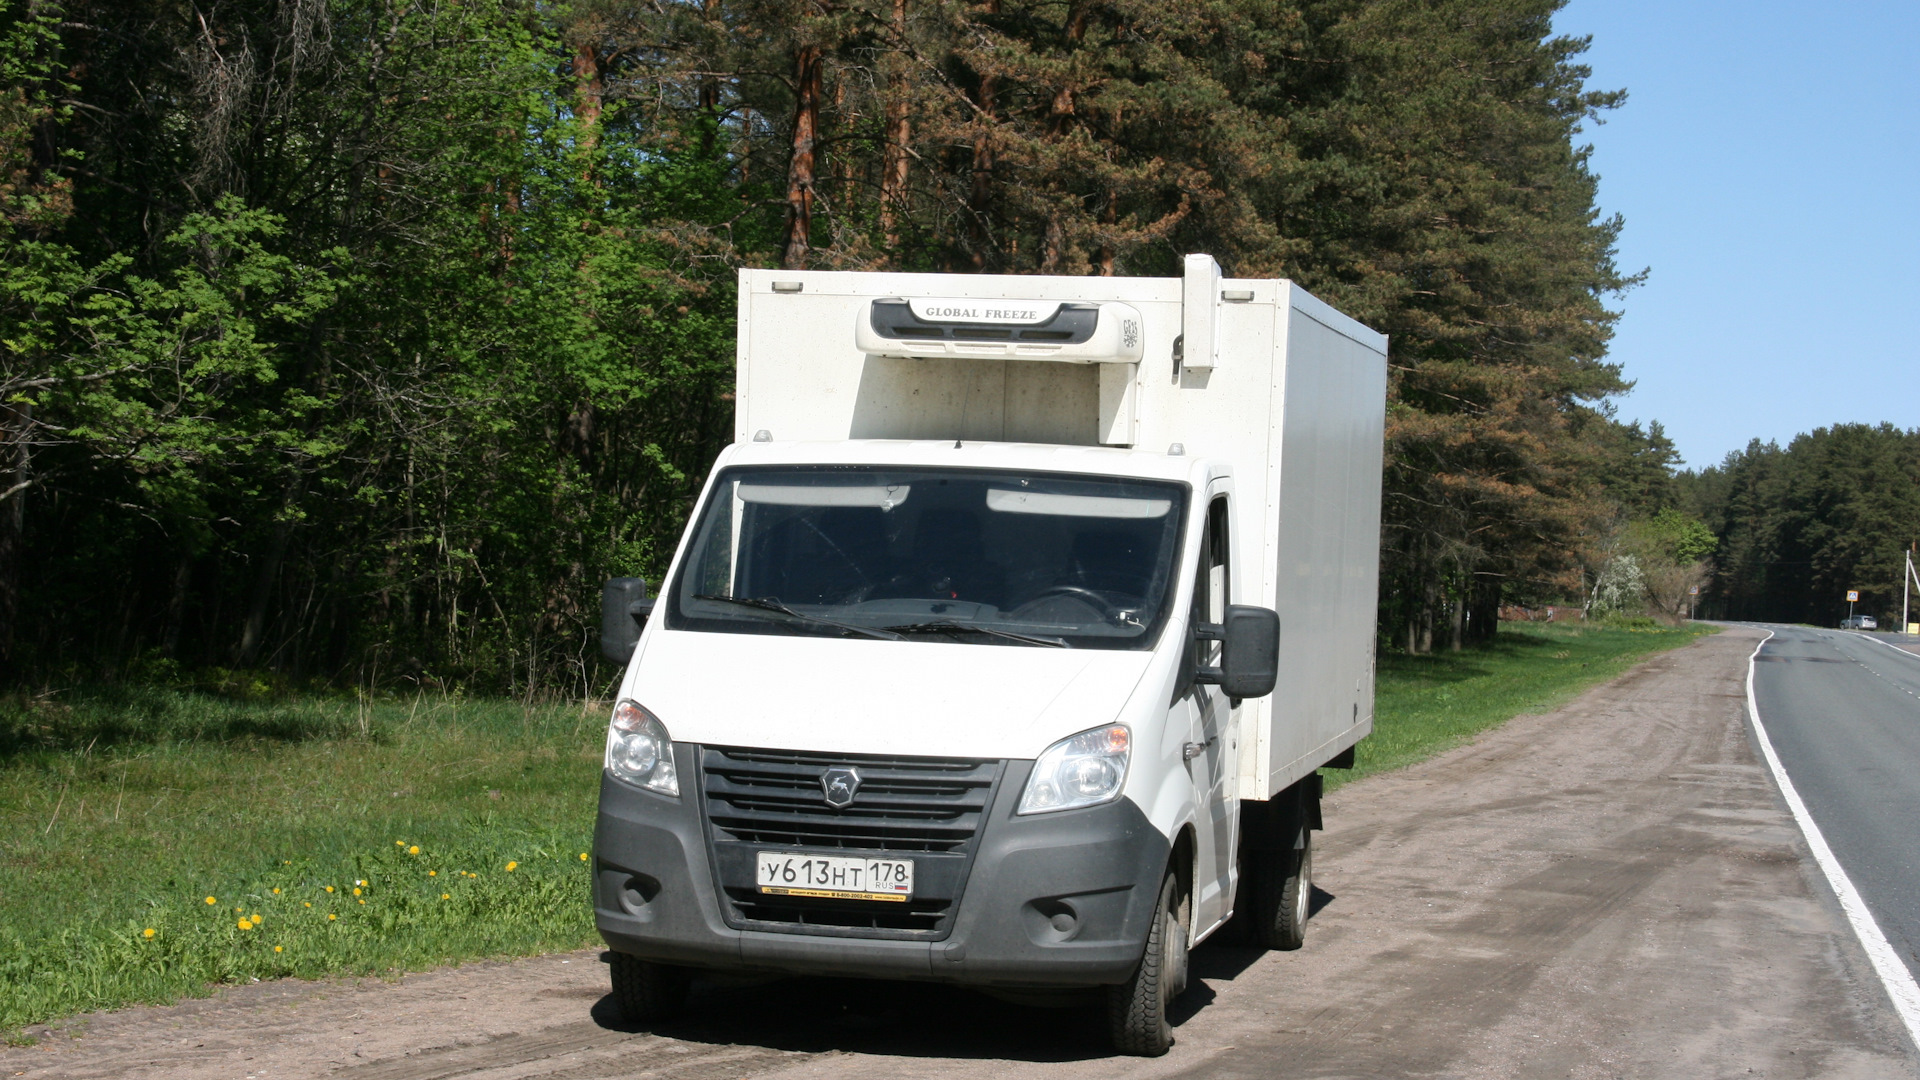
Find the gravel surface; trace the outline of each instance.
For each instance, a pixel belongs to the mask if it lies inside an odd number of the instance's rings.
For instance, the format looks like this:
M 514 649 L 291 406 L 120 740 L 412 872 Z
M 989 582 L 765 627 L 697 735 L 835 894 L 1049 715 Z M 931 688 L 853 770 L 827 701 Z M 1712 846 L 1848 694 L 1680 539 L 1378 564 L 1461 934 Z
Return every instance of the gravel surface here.
M 1761 634 L 1737 628 L 1657 657 L 1549 715 L 1523 717 L 1422 765 L 1355 784 L 1329 797 L 1315 861 L 1319 890 L 1305 950 L 1274 955 L 1207 944 L 1195 953 L 1195 986 L 1179 1004 L 1178 1045 L 1161 1060 L 1114 1058 L 1106 1049 L 1096 1010 L 1028 1008 L 949 988 L 836 980 L 701 983 L 689 1018 L 650 1034 L 621 1029 L 605 997 L 606 973 L 594 951 L 437 971 L 394 981 L 279 982 L 224 990 L 210 999 L 78 1018 L 34 1048 L 0 1050 L 0 1077 L 213 1078 L 342 1076 L 346 1080 L 669 1077 L 675 1080 L 907 1078 L 1358 1077 L 1920 1077 L 1920 1064 L 1750 745 L 1743 710 L 1747 657 Z

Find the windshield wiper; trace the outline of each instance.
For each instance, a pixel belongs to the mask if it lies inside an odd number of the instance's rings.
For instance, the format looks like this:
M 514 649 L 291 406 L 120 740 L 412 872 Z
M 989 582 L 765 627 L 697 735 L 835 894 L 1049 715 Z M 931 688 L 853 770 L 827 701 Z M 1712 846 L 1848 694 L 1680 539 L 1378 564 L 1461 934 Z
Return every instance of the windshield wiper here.
M 899 635 L 926 633 L 974 633 L 1032 645 L 1061 648 L 1070 647 L 1069 643 L 1061 638 L 1030 635 L 951 620 L 937 620 L 928 622 L 904 624 L 886 627 L 885 629 Z
M 872 638 L 886 640 L 903 640 L 903 635 L 892 631 L 839 622 L 800 612 L 776 600 L 767 598 L 726 596 L 713 594 L 695 594 L 693 600 L 727 603 L 776 613 L 806 622 Z

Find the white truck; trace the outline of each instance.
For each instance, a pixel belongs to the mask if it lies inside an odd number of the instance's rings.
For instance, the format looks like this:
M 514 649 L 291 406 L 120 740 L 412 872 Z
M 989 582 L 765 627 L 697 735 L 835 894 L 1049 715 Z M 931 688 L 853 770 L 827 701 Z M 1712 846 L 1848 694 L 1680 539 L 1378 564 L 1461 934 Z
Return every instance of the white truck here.
M 609 947 L 615 998 L 634 1021 L 649 1022 L 682 1005 L 693 971 L 724 970 L 948 981 L 1019 999 L 1103 991 L 1116 1049 L 1153 1056 L 1171 1045 L 1167 1006 L 1186 987 L 1188 950 L 1229 923 L 1267 948 L 1298 948 L 1307 919 L 1321 767 L 1351 765 L 1353 746 L 1371 731 L 1386 340 L 1284 280 L 1225 280 L 1211 257 L 1192 255 L 1181 278 L 1048 277 L 744 270 L 739 277 L 737 440 L 719 455 L 656 599 L 639 578 L 614 579 L 603 593 L 602 651 L 627 665 L 608 731 L 592 866 L 596 923 Z

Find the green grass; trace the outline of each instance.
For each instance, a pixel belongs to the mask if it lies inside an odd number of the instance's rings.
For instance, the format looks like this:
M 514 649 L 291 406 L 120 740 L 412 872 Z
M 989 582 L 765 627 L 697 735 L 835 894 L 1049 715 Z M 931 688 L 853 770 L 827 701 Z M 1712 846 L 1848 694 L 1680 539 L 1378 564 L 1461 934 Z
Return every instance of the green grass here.
M 601 711 L 439 698 L 374 702 L 309 697 L 245 702 L 194 692 L 145 690 L 0 702 L 0 1035 L 78 1011 L 205 994 L 210 985 L 279 977 L 414 970 L 462 960 L 580 947 L 593 942 L 587 863 L 605 718 Z
M 1699 625 L 1667 629 L 1644 619 L 1621 625 L 1503 624 L 1494 644 L 1487 648 L 1417 657 L 1383 653 L 1377 664 L 1375 731 L 1357 747 L 1355 769 L 1326 771 L 1328 790 L 1365 776 L 1409 765 L 1469 740 L 1474 735 L 1520 714 L 1548 711 L 1596 684 L 1617 676 L 1650 655 L 1691 642 L 1713 630 Z
M 602 709 L 439 698 L 370 701 L 275 694 L 259 686 L 235 694 L 136 688 L 0 701 L 0 1034 L 89 1010 L 205 994 L 212 985 L 278 977 L 401 972 L 478 958 L 580 947 L 594 942 L 586 869 L 605 717 Z M 1330 772 L 1330 786 L 1429 757 L 1517 714 L 1549 708 L 1655 652 L 1693 640 L 1701 629 L 1505 627 L 1493 648 L 1439 656 L 1380 658 L 1376 732 L 1360 746 L 1356 770 Z

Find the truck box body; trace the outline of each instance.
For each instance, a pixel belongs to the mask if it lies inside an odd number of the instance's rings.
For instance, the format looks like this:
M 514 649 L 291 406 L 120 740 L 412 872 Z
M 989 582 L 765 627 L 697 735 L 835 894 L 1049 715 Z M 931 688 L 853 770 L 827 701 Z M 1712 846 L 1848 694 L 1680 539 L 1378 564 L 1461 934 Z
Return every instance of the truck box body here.
M 744 444 L 760 430 L 781 441 L 956 440 L 1138 448 L 1162 452 L 1179 443 L 1187 456 L 1232 461 L 1241 492 L 1238 549 L 1261 554 L 1259 583 L 1236 598 L 1278 610 L 1282 625 L 1279 691 L 1244 705 L 1239 791 L 1248 799 L 1275 795 L 1372 731 L 1372 662 L 1377 588 L 1386 338 L 1334 310 L 1288 280 L 1212 279 L 1196 299 L 1218 323 L 1212 368 L 1174 362 L 1189 282 L 1175 278 L 1053 277 L 743 270 L 740 274 L 736 439 Z M 1059 361 L 1042 352 L 1003 357 L 1007 344 L 978 343 L 978 354 L 935 359 L 868 355 L 855 347 L 855 330 L 877 298 L 974 299 L 988 312 L 994 302 L 1124 302 L 1142 317 L 1139 362 Z
M 1297 948 L 1309 914 L 1311 830 L 1319 827 L 1317 768 L 1337 762 L 1371 730 L 1386 340 L 1285 281 L 1226 279 L 1200 254 L 1175 278 L 1032 277 L 746 270 L 740 273 L 736 441 L 720 453 L 655 600 L 637 578 L 610 581 L 603 597 L 603 652 L 628 664 L 609 729 L 594 853 L 595 921 L 611 949 L 616 996 L 632 1018 L 647 1019 L 683 991 L 687 969 L 732 969 L 948 981 L 1009 991 L 1106 986 L 1116 1045 L 1129 1053 L 1163 1053 L 1170 1039 L 1165 1006 L 1185 983 L 1186 951 L 1241 912 L 1259 941 Z

